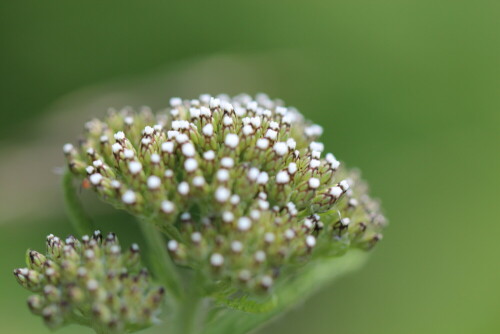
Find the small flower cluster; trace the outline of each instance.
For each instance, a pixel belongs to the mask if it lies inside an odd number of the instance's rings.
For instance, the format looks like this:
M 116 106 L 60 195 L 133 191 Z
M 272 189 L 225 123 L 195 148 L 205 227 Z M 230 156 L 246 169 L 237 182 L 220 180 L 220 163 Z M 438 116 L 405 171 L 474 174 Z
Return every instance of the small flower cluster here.
M 106 328 L 107 332 L 121 332 L 148 327 L 155 321 L 164 296 L 164 288 L 152 286 L 148 272 L 140 267 L 139 247 L 134 243 L 127 251 L 122 251 L 115 234 L 109 233 L 104 240 L 100 232 L 96 231 L 91 237 L 85 235 L 81 241 L 71 236 L 63 240 L 51 234 L 47 238 L 47 251 L 45 255 L 33 250 L 28 250 L 26 257 L 27 267 L 14 270 L 15 277 L 22 286 L 35 293 L 28 300 L 28 305 L 33 313 L 42 316 L 48 327 L 55 328 L 71 323 L 80 323 L 95 328 Z
M 285 107 L 282 101 L 260 94 L 253 98 L 245 94 L 234 97 L 202 95 L 194 100 L 171 99 L 169 108 L 155 114 L 145 107 L 138 111 L 128 108 L 110 111 L 105 121 L 94 119 L 86 124 L 86 133 L 79 145 L 67 144 L 63 148 L 70 170 L 98 193 L 103 200 L 157 225 L 169 238 L 168 249 L 176 262 L 202 271 L 216 280 L 229 280 L 240 289 L 248 291 L 267 291 L 287 264 L 305 263 L 313 256 L 339 255 L 350 247 L 369 249 L 380 239 L 385 220 L 379 212 L 377 203 L 367 196 L 365 186 L 354 173 L 344 168 L 333 154 L 325 152 L 324 144 L 318 141 L 323 129 L 318 125 L 309 123 L 295 108 Z

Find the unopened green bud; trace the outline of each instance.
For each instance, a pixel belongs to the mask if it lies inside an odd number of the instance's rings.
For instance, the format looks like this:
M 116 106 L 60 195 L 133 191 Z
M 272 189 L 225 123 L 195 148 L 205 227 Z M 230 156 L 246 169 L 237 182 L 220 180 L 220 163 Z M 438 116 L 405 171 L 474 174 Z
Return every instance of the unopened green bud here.
M 28 250 L 26 254 L 26 256 L 27 262 L 30 268 L 30 269 L 39 270 L 41 269 L 46 260 L 46 257 L 40 253 L 36 251 L 32 250 Z
M 39 315 L 40 315 L 45 304 L 45 300 L 42 296 L 38 295 L 33 295 L 29 297 L 27 302 L 28 306 L 33 313 Z
M 42 316 L 46 324 L 52 329 L 72 322 L 76 318 L 83 318 L 96 328 L 107 328 L 110 333 L 121 333 L 148 327 L 155 321 L 164 297 L 163 289 L 151 284 L 150 277 L 144 269 L 140 270 L 140 258 L 138 245 L 133 244 L 129 251 L 122 253 L 120 245 L 115 235 L 111 233 L 104 239 L 98 230 L 91 237 L 84 236 L 81 242 L 72 236 L 64 240 L 50 234 L 47 239 L 47 254 L 43 255 L 33 250 L 28 250 L 26 261 L 29 267 L 14 270 L 15 277 L 22 286 L 36 294 L 28 298 L 28 306 L 33 313 Z

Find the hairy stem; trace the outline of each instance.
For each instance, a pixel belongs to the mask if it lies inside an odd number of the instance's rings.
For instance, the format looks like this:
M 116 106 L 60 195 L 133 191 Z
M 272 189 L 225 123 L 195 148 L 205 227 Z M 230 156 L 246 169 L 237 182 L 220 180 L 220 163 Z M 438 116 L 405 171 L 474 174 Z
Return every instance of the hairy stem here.
M 166 248 L 166 243 L 162 233 L 155 228 L 151 222 L 145 221 L 140 221 L 139 224 L 147 244 L 149 261 L 153 271 L 157 277 L 157 279 L 161 281 L 171 296 L 178 300 L 182 297 L 182 289 L 180 277 L 176 267 L 169 255 Z
M 210 298 L 206 297 L 203 297 L 203 289 L 199 286 L 202 279 L 197 272 L 189 272 L 184 278 L 184 286 L 186 291 L 175 316 L 175 323 L 174 334 L 198 334 L 203 333 L 209 308 L 211 307 Z
M 96 333 L 97 334 L 108 334 L 112 332 L 107 329 L 108 328 L 102 327 L 93 327 L 93 328 Z
M 80 200 L 73 182 L 73 176 L 69 170 L 67 170 L 64 175 L 62 184 L 66 210 L 69 216 L 71 222 L 75 230 L 81 235 L 90 234 L 93 230 L 93 224 L 89 216 L 85 213 L 84 209 Z

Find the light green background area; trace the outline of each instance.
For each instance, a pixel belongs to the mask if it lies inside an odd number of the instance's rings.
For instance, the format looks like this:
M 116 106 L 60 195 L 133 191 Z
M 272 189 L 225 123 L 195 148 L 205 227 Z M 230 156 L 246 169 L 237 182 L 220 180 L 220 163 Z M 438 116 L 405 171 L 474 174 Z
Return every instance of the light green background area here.
M 38 318 L 31 316 L 24 303 L 28 293 L 16 285 L 10 270 L 23 264 L 25 248 L 42 248 L 46 233 L 72 233 L 61 210 L 62 200 L 57 192 L 30 189 L 37 179 L 58 182 L 51 169 L 44 167 L 51 150 L 45 156 L 43 146 L 72 139 L 64 132 L 67 122 L 48 131 L 47 121 L 67 113 L 66 122 L 104 113 L 104 109 L 92 110 L 92 102 L 99 98 L 98 107 L 107 103 L 164 106 L 173 94 L 191 98 L 201 93 L 267 92 L 274 97 L 280 97 L 326 128 L 323 140 L 328 150 L 351 166 L 358 166 L 369 181 L 374 195 L 381 198 L 391 224 L 364 269 L 338 280 L 260 333 L 419 334 L 492 334 L 500 332 L 500 216 L 498 212 L 500 194 L 500 1 L 359 0 L 339 1 L 13 1 L 0 0 L 0 201 L 11 203 L 0 210 L 0 325 L 1 333 L 49 333 Z M 131 217 L 88 205 L 103 230 L 116 230 L 126 244 L 135 239 L 135 227 Z M 24 165 L 14 164 L 21 149 L 32 154 Z M 70 326 L 59 333 L 90 333 L 84 329 Z M 64 162 L 58 153 L 48 165 L 58 166 Z M 33 211 L 16 215 L 36 203 L 45 203 Z M 47 197 L 51 199 L 50 209 L 37 213 L 46 206 Z M 78 90 L 71 98 L 60 98 Z

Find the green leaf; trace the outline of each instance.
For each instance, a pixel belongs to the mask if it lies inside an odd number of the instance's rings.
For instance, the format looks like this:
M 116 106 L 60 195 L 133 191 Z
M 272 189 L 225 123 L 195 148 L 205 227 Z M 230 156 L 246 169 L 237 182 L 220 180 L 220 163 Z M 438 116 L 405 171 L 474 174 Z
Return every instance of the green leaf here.
M 298 274 L 293 278 L 279 282 L 275 288 L 275 305 L 270 311 L 262 313 L 255 313 L 258 307 L 247 300 L 240 300 L 242 305 L 231 304 L 226 306 L 233 308 L 220 310 L 208 321 L 202 334 L 243 334 L 255 329 L 265 324 L 271 320 L 281 315 L 319 290 L 327 283 L 340 276 L 360 268 L 370 254 L 357 250 L 351 250 L 343 256 L 315 261 L 309 264 Z M 246 309 L 253 313 L 245 312 Z

